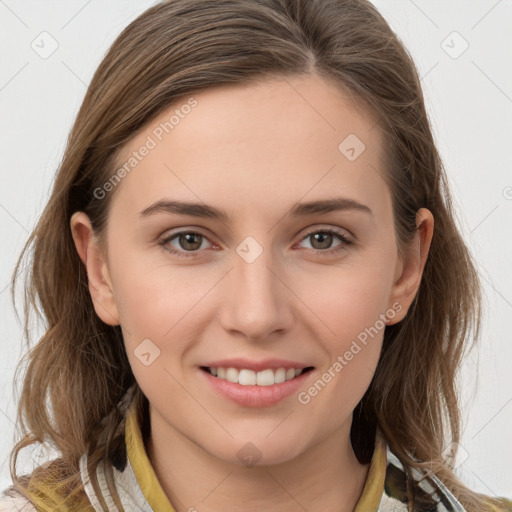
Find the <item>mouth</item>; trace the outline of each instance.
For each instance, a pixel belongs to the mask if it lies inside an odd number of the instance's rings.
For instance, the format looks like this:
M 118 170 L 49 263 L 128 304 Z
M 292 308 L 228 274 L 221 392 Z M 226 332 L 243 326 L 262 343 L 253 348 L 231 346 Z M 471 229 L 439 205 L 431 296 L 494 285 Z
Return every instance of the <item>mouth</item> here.
M 257 372 L 249 369 L 228 367 L 229 368 L 217 367 L 200 366 L 201 370 L 218 379 L 245 386 L 271 386 L 295 379 L 300 376 L 313 370 L 313 366 L 302 368 L 287 368 L 282 367 L 275 369 L 267 369 Z

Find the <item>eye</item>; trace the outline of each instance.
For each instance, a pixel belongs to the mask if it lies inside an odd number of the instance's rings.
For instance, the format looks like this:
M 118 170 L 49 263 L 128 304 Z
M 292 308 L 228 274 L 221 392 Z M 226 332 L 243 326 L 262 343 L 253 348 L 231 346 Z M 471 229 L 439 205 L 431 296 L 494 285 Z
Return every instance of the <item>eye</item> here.
M 159 242 L 159 245 L 163 247 L 169 252 L 180 257 L 194 257 L 199 256 L 199 251 L 205 249 L 203 243 L 209 239 L 206 236 L 198 232 L 192 231 L 181 231 L 166 237 Z M 349 245 L 353 244 L 353 240 L 340 231 L 331 229 L 317 230 L 311 230 L 303 237 L 303 241 L 309 238 L 313 241 L 311 249 L 324 255 L 329 255 L 335 252 L 346 249 Z M 336 237 L 342 242 L 331 249 L 332 243 Z M 176 245 L 172 245 L 173 240 Z
M 303 241 L 311 238 L 312 244 L 312 249 L 323 254 L 329 254 L 346 249 L 349 245 L 353 244 L 353 240 L 340 231 L 331 229 L 319 230 L 318 229 L 310 231 L 304 236 Z M 333 248 L 331 246 L 335 237 L 342 241 L 342 242 Z
M 172 254 L 174 254 L 180 257 L 193 257 L 198 256 L 197 250 L 204 249 L 202 241 L 209 240 L 200 233 L 189 231 L 180 231 L 182 232 L 175 233 L 163 239 L 159 244 Z M 179 247 L 179 251 L 170 244 L 175 238 Z

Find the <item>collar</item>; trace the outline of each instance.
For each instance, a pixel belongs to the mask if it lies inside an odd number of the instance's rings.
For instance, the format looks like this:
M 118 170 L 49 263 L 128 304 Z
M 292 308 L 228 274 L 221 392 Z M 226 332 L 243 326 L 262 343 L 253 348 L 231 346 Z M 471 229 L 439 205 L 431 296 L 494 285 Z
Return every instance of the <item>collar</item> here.
M 160 484 L 145 450 L 143 441 L 135 410 L 132 403 L 127 414 L 125 434 L 128 458 L 136 480 L 142 493 L 153 510 L 164 512 L 175 512 L 164 492 Z M 357 504 L 354 512 L 377 512 L 383 492 L 386 468 L 386 443 L 378 431 L 376 441 L 376 446 L 362 494 Z

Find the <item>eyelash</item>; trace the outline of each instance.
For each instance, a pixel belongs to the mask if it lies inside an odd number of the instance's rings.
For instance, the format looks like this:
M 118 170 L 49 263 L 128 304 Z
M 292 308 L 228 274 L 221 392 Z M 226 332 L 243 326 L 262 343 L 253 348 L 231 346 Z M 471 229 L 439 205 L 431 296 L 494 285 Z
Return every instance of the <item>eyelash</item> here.
M 301 240 L 301 242 L 312 235 L 320 233 L 325 234 L 332 234 L 338 237 L 343 243 L 333 248 L 324 250 L 320 249 L 311 249 L 323 255 L 328 256 L 343 250 L 354 243 L 352 239 L 339 231 L 331 229 L 317 229 L 307 232 Z M 169 236 L 159 241 L 159 245 L 169 252 L 179 257 L 195 257 L 199 256 L 199 250 L 193 251 L 179 251 L 173 248 L 166 247 L 170 241 L 183 234 L 191 234 L 198 235 L 208 240 L 206 236 L 201 233 L 194 231 L 180 231 Z

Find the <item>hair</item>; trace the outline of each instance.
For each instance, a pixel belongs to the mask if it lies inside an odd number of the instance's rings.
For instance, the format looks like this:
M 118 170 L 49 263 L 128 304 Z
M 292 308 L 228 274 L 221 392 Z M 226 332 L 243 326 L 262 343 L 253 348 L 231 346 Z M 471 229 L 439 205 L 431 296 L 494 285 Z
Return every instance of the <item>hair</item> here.
M 45 499 L 45 510 L 55 510 L 56 503 L 74 510 L 89 503 L 80 480 L 79 459 L 87 451 L 91 474 L 104 459 L 108 485 L 118 507 L 122 509 L 113 484 L 112 464 L 126 464 L 123 409 L 117 406 L 129 388 L 133 387 L 140 418 L 148 418 L 148 401 L 137 384 L 125 352 L 121 328 L 103 323 L 95 313 L 88 288 L 87 273 L 75 247 L 70 228 L 70 218 L 75 211 L 86 212 L 98 237 L 103 240 L 114 190 L 100 200 L 93 193 L 113 177 L 120 150 L 153 119 L 170 106 L 203 89 L 230 84 L 248 84 L 275 78 L 318 76 L 335 83 L 374 116 L 385 138 L 384 176 L 392 194 L 394 223 L 398 248 L 403 254 L 416 233 L 416 211 L 427 207 L 435 218 L 435 229 L 419 289 L 404 320 L 385 329 L 381 355 L 372 382 L 353 414 L 351 441 L 360 463 L 371 461 L 377 426 L 406 469 L 408 484 L 412 486 L 411 467 L 437 476 L 470 512 L 502 506 L 501 501 L 469 490 L 457 477 L 443 451 L 449 443 L 459 443 L 461 422 L 456 379 L 463 356 L 479 339 L 482 303 L 481 287 L 473 259 L 460 234 L 443 164 L 433 139 L 417 69 L 407 49 L 369 0 L 174 0 L 157 3 L 131 22 L 115 40 L 94 74 L 71 131 L 46 207 L 22 250 L 12 277 L 12 300 L 27 249 L 33 248 L 24 287 L 24 334 L 29 349 L 16 368 L 15 381 L 26 362 L 16 418 L 23 435 L 10 454 L 10 470 L 14 485 L 24 496 Z M 22 477 L 15 474 L 19 450 L 35 443 L 47 444 L 56 450 L 60 457 Z M 30 348 L 29 319 L 35 312 L 44 322 L 44 335 Z M 45 484 L 56 490 L 56 498 L 42 491 Z M 413 506 L 421 501 L 412 493 Z

